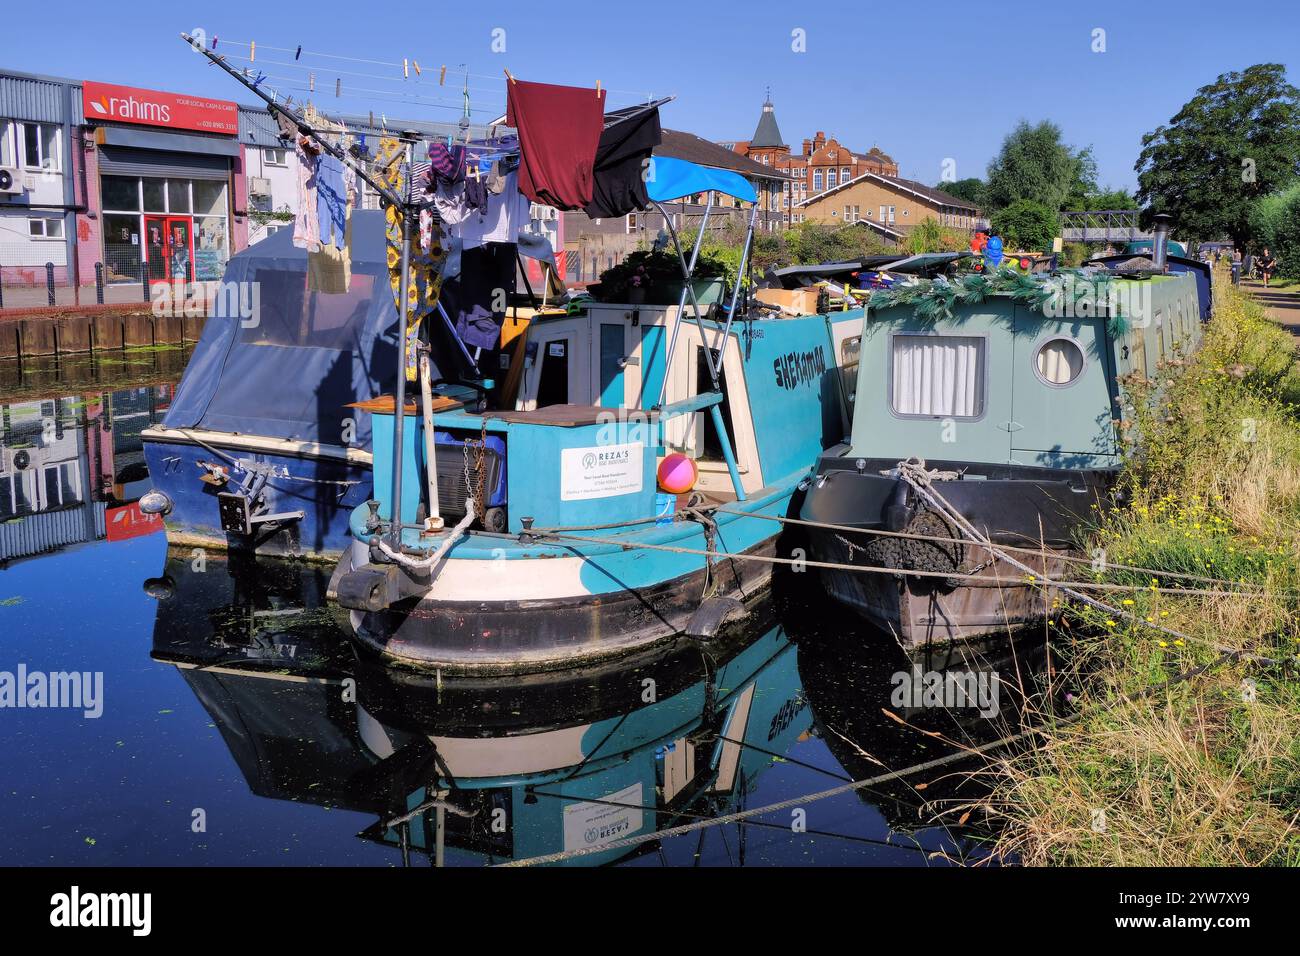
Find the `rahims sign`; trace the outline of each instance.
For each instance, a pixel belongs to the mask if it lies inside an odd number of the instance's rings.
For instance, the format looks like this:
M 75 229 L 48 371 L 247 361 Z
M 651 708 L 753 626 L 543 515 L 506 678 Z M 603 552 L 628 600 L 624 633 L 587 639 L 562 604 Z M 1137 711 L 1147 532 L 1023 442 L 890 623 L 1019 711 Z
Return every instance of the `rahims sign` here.
M 90 81 L 83 81 L 83 107 L 86 120 L 90 122 L 97 120 L 233 135 L 238 133 L 237 103 L 230 101 L 216 100 L 173 93 L 126 87 Z

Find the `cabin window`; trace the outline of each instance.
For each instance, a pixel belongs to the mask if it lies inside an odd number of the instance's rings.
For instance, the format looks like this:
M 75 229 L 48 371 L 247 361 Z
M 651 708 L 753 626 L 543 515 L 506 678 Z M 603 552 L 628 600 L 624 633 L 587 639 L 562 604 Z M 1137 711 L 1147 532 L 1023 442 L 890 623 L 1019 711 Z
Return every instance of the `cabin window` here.
M 1042 344 L 1036 352 L 1035 361 L 1035 371 L 1040 381 L 1050 386 L 1059 387 L 1068 386 L 1078 379 L 1083 372 L 1086 362 L 1085 356 L 1079 344 L 1073 339 L 1061 337 L 1052 339 Z
M 891 350 L 891 407 L 897 415 L 923 417 L 979 418 L 984 413 L 986 339 L 978 336 L 934 335 L 911 333 L 898 333 L 893 336 Z

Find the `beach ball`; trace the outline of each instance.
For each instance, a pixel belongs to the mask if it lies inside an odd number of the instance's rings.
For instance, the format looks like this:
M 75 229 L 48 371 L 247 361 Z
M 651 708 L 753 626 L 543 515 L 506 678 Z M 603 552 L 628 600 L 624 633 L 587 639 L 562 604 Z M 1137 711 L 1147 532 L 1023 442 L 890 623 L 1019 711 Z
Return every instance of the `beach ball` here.
M 657 477 L 659 486 L 663 491 L 675 494 L 682 494 L 692 489 L 698 477 L 697 466 L 693 459 L 682 453 L 675 452 L 665 456 L 658 466 Z

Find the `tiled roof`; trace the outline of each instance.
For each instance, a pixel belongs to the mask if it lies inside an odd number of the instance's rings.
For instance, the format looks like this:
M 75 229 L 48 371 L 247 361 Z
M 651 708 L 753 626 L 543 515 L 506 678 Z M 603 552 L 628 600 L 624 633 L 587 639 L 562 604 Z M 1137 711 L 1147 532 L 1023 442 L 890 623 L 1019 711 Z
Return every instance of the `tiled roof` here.
M 662 132 L 662 143 L 653 150 L 654 154 L 686 160 L 701 165 L 730 170 L 745 176 L 751 176 L 776 180 L 785 180 L 791 178 L 774 167 L 758 163 L 725 147 L 690 133 L 665 128 Z
M 804 206 L 856 184 L 868 178 L 887 187 L 909 192 L 937 205 L 954 207 L 979 212 L 978 207 L 966 201 L 913 180 L 888 176 L 869 172 L 812 196 L 795 205 Z

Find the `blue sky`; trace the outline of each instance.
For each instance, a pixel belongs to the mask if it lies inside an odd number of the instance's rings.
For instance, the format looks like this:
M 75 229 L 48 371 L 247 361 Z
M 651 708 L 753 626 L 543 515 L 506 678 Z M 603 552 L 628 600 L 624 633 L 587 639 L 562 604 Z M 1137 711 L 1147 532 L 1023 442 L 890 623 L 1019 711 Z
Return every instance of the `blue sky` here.
M 125 6 L 72 0 L 53 7 L 51 29 L 32 29 L 39 7 L 28 10 L 24 28 L 0 35 L 0 65 L 8 68 L 249 101 L 230 79 L 207 67 L 175 37 L 198 26 L 219 38 L 218 52 L 247 55 L 247 40 L 256 41 L 258 67 L 305 84 L 308 68 L 315 72 L 322 107 L 414 118 L 454 119 L 461 96 L 452 79 L 461 63 L 471 71 L 471 107 L 487 111 L 504 105 L 503 67 L 526 79 L 591 86 L 599 79 L 617 106 L 651 93 L 679 96 L 664 112 L 665 124 L 716 139 L 747 139 L 753 131 L 765 90 L 770 85 L 782 133 L 793 149 L 819 129 L 860 151 L 877 144 L 899 162 L 901 175 L 936 183 L 945 159 L 956 160 L 956 176 L 981 175 L 1008 130 L 1021 118 L 1058 122 L 1069 144 L 1094 146 L 1101 183 L 1132 188 L 1141 135 L 1169 119 L 1196 90 L 1222 73 L 1266 61 L 1286 63 L 1292 83 L 1300 84 L 1300 18 L 1293 3 L 1125 2 L 1011 4 L 966 2 L 834 4 L 679 2 L 580 4 L 496 2 L 417 5 L 229 1 L 199 5 L 139 0 Z M 401 58 L 418 60 L 425 74 L 402 80 Z M 334 79 L 342 78 L 344 91 L 381 91 L 333 101 Z M 792 51 L 794 30 L 805 30 L 806 52 Z M 1105 52 L 1093 53 L 1094 30 L 1104 30 Z M 437 66 L 448 65 L 448 86 L 437 87 Z M 316 53 L 342 55 L 380 63 L 326 59 Z

